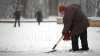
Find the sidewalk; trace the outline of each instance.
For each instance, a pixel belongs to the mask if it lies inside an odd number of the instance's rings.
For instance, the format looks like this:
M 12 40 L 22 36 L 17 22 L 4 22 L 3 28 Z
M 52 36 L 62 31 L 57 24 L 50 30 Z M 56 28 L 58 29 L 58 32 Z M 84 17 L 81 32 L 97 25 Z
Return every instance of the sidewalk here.
M 0 19 L 0 23 L 14 23 L 15 19 L 7 18 L 9 19 Z M 28 21 L 28 23 L 37 22 L 37 19 L 20 19 L 20 23 L 21 22 L 27 23 Z M 56 22 L 56 19 L 43 19 L 43 22 Z

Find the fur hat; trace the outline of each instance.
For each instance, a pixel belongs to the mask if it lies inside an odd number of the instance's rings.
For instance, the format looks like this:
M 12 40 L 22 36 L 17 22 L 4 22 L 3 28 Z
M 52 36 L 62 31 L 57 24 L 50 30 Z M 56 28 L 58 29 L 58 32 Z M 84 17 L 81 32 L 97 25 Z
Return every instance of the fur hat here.
M 66 9 L 66 6 L 62 5 L 60 6 L 59 7 L 59 11 L 60 13 Z

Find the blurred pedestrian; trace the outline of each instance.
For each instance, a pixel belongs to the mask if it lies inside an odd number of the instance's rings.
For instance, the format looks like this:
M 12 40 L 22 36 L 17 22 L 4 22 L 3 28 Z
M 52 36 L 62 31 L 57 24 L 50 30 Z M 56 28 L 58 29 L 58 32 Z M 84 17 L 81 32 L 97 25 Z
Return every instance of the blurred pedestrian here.
M 68 50 L 71 51 L 81 51 L 79 50 L 84 51 L 85 51 L 89 50 L 87 38 L 87 28 L 89 27 L 89 23 L 86 15 L 84 14 L 79 5 L 75 4 L 73 4 L 67 7 L 63 5 L 59 6 L 59 12 L 64 15 L 63 19 L 64 27 L 62 31 L 62 35 L 64 36 L 70 32 L 70 35 L 72 43 L 72 49 Z M 79 49 L 78 40 L 79 36 L 80 37 L 81 43 L 82 48 Z
M 18 25 L 20 28 L 20 18 L 21 16 L 20 11 L 16 10 L 14 13 L 15 21 L 14 27 L 16 27 L 16 24 L 18 20 Z
M 38 25 L 40 25 L 40 22 L 42 22 L 43 15 L 42 14 L 41 9 L 37 9 L 39 10 L 36 12 L 35 18 L 37 18 Z

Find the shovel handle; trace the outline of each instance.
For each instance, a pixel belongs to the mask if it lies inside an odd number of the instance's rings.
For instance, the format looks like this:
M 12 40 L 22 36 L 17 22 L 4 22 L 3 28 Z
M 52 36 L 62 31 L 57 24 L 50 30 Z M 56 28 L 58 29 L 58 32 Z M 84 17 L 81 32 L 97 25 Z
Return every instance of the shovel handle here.
M 61 40 L 63 37 L 62 35 L 59 40 L 57 42 L 52 49 L 56 49 L 55 48 Z
M 57 45 L 56 43 L 52 49 L 54 50 Z

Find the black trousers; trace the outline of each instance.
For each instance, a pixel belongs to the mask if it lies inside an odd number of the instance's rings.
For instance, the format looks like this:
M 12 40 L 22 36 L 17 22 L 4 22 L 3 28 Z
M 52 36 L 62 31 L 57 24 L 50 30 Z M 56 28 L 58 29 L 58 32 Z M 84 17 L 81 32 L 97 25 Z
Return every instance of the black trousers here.
M 20 19 L 16 18 L 15 17 L 15 22 L 14 27 L 16 27 L 16 24 L 18 20 L 18 25 L 20 28 Z
M 79 36 L 80 37 L 81 43 L 82 48 L 84 49 L 88 49 L 90 47 L 88 47 L 87 34 L 87 30 L 82 33 L 78 35 L 77 35 L 71 37 L 72 45 L 72 50 L 78 50 L 79 48 L 78 41 Z
M 40 21 L 38 21 L 38 25 L 40 25 Z

